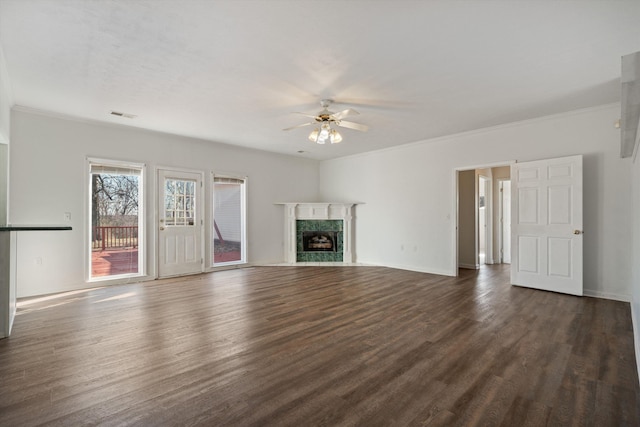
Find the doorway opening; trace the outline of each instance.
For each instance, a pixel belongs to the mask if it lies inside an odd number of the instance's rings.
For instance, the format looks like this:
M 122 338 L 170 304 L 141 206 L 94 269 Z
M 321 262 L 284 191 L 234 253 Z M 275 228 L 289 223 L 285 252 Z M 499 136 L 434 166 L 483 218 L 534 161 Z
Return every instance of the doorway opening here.
M 496 197 L 489 194 L 485 204 L 501 215 L 497 220 L 495 214 L 488 214 L 489 224 L 495 224 L 494 232 L 489 232 L 497 250 L 493 254 L 495 262 L 510 263 L 511 281 L 513 285 L 583 296 L 583 223 L 582 200 L 583 160 L 581 154 L 567 157 L 517 162 L 510 162 L 508 166 L 499 164 L 454 169 L 454 192 L 457 196 L 453 209 L 456 214 L 456 226 L 453 231 L 454 274 L 459 275 L 458 268 L 480 269 L 478 235 L 476 228 L 479 202 L 478 189 L 473 187 L 478 181 L 479 169 L 489 169 L 493 180 L 491 191 Z M 492 253 L 489 248 L 486 263 Z M 505 173 L 500 175 L 502 169 Z
M 506 215 L 511 216 L 504 211 L 510 209 L 510 204 L 505 202 L 499 195 L 504 182 L 510 181 L 510 165 L 499 164 L 460 169 L 456 171 L 456 189 L 457 193 L 456 216 L 457 221 L 456 234 L 456 254 L 457 268 L 470 269 L 477 269 L 486 264 L 504 263 L 503 251 L 508 250 L 504 246 L 503 241 L 508 235 L 508 230 L 503 229 L 501 220 Z

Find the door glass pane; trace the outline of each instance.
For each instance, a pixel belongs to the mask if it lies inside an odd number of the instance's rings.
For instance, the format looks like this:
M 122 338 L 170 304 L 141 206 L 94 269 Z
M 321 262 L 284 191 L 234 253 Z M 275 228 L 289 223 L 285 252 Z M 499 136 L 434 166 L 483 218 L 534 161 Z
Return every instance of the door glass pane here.
M 138 254 L 141 229 L 139 231 L 141 207 L 139 203 L 139 197 L 141 193 L 142 169 L 108 165 L 91 164 L 91 243 L 90 276 L 92 280 L 111 276 L 134 275 L 141 273 Z
M 165 226 L 193 226 L 195 221 L 195 188 L 196 182 L 192 180 L 165 179 L 165 216 Z
M 244 180 L 215 177 L 214 181 L 213 194 L 214 205 L 213 242 L 214 264 L 244 262 L 244 211 Z

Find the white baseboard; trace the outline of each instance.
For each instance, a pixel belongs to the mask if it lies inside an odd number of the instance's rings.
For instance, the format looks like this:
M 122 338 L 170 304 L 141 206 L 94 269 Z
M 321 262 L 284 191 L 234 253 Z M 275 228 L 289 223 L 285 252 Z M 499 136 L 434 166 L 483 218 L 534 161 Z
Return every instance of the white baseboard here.
M 623 295 L 606 292 L 590 290 L 590 289 L 583 289 L 583 295 L 586 296 L 599 298 L 619 301 L 626 302 L 631 302 L 631 295 Z
M 479 269 L 481 265 L 477 264 L 471 264 L 459 263 L 458 266 L 458 268 L 469 269 Z
M 423 267 L 417 266 L 400 264 L 390 263 L 380 263 L 364 262 L 365 265 L 391 268 L 418 272 L 432 274 L 447 276 L 456 276 L 452 272 L 443 270 L 433 269 L 428 269 Z

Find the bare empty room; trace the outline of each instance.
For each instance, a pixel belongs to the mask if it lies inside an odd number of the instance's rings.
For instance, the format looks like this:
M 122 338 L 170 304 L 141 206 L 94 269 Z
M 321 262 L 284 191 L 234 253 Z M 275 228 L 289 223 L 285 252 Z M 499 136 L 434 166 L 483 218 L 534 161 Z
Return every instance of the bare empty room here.
M 0 425 L 281 426 L 405 425 L 426 426 L 524 425 L 633 426 L 640 424 L 638 365 L 640 306 L 640 132 L 640 2 L 493 1 L 141 0 L 0 0 Z

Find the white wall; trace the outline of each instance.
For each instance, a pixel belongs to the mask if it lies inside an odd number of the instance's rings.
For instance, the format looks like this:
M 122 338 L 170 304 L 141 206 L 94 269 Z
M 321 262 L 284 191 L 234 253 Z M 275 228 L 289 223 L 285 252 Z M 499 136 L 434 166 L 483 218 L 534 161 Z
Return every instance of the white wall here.
M 0 44 L 0 143 L 8 144 L 10 135 L 10 110 L 13 105 L 12 93 L 3 50 Z
M 357 200 L 365 203 L 356 207 L 356 261 L 449 275 L 456 275 L 454 243 L 455 235 L 455 198 L 454 169 L 505 164 L 512 160 L 522 161 L 584 154 L 584 262 L 585 292 L 590 295 L 626 299 L 630 297 L 631 202 L 629 195 L 631 180 L 630 164 L 619 158 L 620 134 L 613 124 L 620 116 L 620 105 L 609 105 L 601 107 L 440 138 L 386 150 L 321 162 L 320 167 L 320 196 L 327 200 Z
M 11 89 L 3 50 L 0 44 L 0 225 L 6 225 L 7 219 L 8 164 L 10 125 L 9 121 L 10 109 L 13 104 Z M 15 315 L 16 303 L 16 295 L 14 283 L 11 279 L 10 269 L 12 264 L 10 253 L 10 245 L 11 239 L 8 233 L 4 232 L 0 237 L 0 337 L 6 336 L 11 327 Z
M 72 120 L 15 109 L 12 114 L 10 221 L 15 224 L 63 224 L 64 212 L 71 212 L 73 232 L 21 232 L 18 243 L 18 295 L 25 296 L 50 293 L 93 286 L 85 282 L 88 244 L 85 230 L 90 222 L 88 215 L 88 185 L 86 158 L 90 157 L 146 163 L 147 169 L 145 190 L 148 260 L 147 271 L 151 278 L 155 276 L 155 173 L 158 166 L 184 168 L 206 172 L 205 206 L 210 207 L 212 202 L 210 195 L 212 172 L 227 173 L 248 177 L 247 195 L 248 261 L 252 263 L 283 262 L 283 207 L 272 203 L 286 200 L 317 201 L 318 177 L 318 161 L 245 149 L 194 139 L 124 127 Z M 210 246 L 206 245 L 205 259 L 211 260 Z M 211 233 L 208 229 L 204 242 L 211 242 Z M 210 217 L 206 216 L 205 223 L 210 225 Z M 36 258 L 43 262 L 37 265 Z
M 8 170 L 9 166 L 8 162 L 10 134 L 10 110 L 13 105 L 13 100 L 11 88 L 4 55 L 1 44 L 0 47 L 0 225 L 7 224 L 7 202 L 8 180 Z

